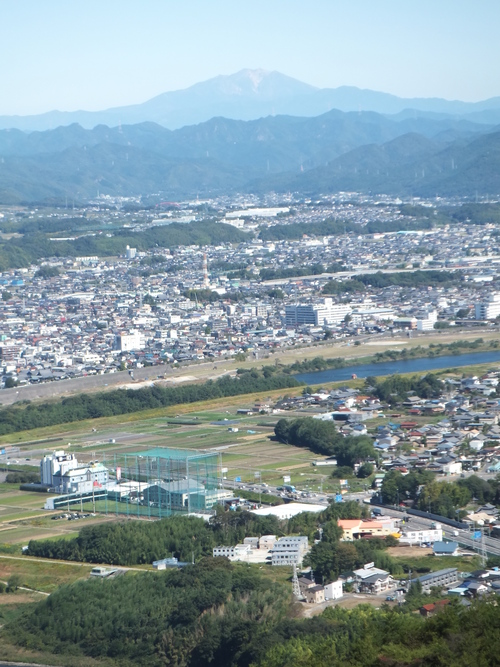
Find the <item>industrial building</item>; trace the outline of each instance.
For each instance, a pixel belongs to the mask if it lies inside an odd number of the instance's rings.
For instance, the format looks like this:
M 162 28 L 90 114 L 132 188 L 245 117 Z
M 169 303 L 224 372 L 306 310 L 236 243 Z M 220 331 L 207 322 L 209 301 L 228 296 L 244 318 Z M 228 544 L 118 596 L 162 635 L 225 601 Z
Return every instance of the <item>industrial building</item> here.
M 88 494 L 93 492 L 96 487 L 100 489 L 108 484 L 109 476 L 107 468 L 96 461 L 86 465 L 79 464 L 76 455 L 62 451 L 54 451 L 53 454 L 43 457 L 40 463 L 40 470 L 41 484 L 57 493 L 64 494 Z
M 63 475 L 69 471 L 73 470 L 79 467 L 79 465 L 75 455 L 68 453 L 62 451 L 55 451 L 50 455 L 45 456 L 41 459 L 40 466 L 40 472 L 41 484 L 51 488 L 55 486 L 53 481 L 55 475 Z
M 96 488 L 106 487 L 109 477 L 108 469 L 97 461 L 88 466 L 84 466 L 68 470 L 64 472 L 59 471 L 53 475 L 53 487 L 56 493 L 67 494 L 81 493 L 86 494 L 90 493 Z

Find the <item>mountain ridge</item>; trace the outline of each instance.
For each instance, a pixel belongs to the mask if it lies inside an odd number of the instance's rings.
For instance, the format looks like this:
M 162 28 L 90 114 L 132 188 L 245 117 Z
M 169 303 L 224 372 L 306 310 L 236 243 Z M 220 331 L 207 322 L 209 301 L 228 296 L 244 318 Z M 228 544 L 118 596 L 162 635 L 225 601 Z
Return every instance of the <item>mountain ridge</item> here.
M 467 118 L 472 114 L 476 122 L 500 123 L 500 96 L 477 102 L 467 102 L 437 98 L 402 98 L 391 94 L 348 86 L 321 89 L 275 71 L 245 69 L 231 75 L 220 75 L 184 89 L 162 93 L 141 103 L 91 112 L 83 110 L 67 112 L 54 110 L 39 114 L 24 116 L 0 115 L 0 129 L 18 129 L 26 131 L 41 131 L 77 123 L 86 129 L 91 129 L 99 125 L 117 126 L 121 124 L 135 124 L 148 121 L 155 122 L 172 130 L 206 121 L 215 116 L 221 116 L 237 120 L 250 120 L 275 115 L 287 115 L 311 117 L 320 115 L 334 109 L 341 111 L 373 111 L 383 114 L 394 114 L 411 111 L 415 114 L 425 114 L 434 113 Z

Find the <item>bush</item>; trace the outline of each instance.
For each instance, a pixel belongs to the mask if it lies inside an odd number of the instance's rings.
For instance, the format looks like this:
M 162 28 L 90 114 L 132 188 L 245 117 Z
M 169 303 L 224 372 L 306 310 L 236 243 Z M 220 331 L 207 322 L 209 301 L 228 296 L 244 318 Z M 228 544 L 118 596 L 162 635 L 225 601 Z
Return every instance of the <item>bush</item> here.
M 347 466 L 337 466 L 332 473 L 331 477 L 335 479 L 352 478 L 353 476 L 353 469 Z
M 21 582 L 21 577 L 18 575 L 14 574 L 8 579 L 7 586 L 7 592 L 12 593 L 16 591 L 21 585 L 22 581 Z

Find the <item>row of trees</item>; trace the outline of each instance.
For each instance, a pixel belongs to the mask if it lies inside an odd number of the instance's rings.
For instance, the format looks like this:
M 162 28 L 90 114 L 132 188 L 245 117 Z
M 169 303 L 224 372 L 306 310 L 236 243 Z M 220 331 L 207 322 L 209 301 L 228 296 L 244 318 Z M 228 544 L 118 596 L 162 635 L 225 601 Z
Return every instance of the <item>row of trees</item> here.
M 390 504 L 395 504 L 404 500 L 412 500 L 419 509 L 455 519 L 462 509 L 474 499 L 481 503 L 490 502 L 494 504 L 500 504 L 500 478 L 486 480 L 474 475 L 452 482 L 441 482 L 435 481 L 435 475 L 429 471 L 413 471 L 405 475 L 396 470 L 387 472 L 382 483 L 381 492 L 383 502 Z
M 233 377 L 224 376 L 214 381 L 210 380 L 202 384 L 191 384 L 168 387 L 155 386 L 136 390 L 118 390 L 93 394 L 81 394 L 58 401 L 30 404 L 20 407 L 14 406 L 0 410 L 0 434 L 4 434 L 70 422 L 131 413 L 139 411 L 257 392 L 295 387 L 302 384 L 292 377 L 278 374 L 274 374 L 266 376 L 257 371 Z
M 364 436 L 352 436 L 344 437 L 337 430 L 333 421 L 326 421 L 309 417 L 292 420 L 280 419 L 275 427 L 275 435 L 280 442 L 306 448 L 315 453 L 336 457 L 338 466 L 345 466 L 353 469 L 355 464 L 370 458 L 376 459 L 376 455 L 371 438 Z
M 208 524 L 202 518 L 175 516 L 153 522 L 126 521 L 85 527 L 80 530 L 78 537 L 67 540 L 31 540 L 28 545 L 30 555 L 39 557 L 127 566 L 139 564 L 149 564 L 153 561 L 172 555 L 184 562 L 190 562 L 212 554 L 212 548 L 220 544 L 237 544 L 249 535 L 275 534 L 283 530 L 275 516 L 260 517 L 248 512 L 224 512 L 220 509 Z

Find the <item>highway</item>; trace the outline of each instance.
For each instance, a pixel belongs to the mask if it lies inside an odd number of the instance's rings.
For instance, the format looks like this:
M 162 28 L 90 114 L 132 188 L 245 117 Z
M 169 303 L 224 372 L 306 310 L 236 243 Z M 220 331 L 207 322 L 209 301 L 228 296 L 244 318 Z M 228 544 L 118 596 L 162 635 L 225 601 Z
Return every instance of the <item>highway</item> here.
M 481 540 L 474 540 L 470 531 L 458 529 L 441 522 L 441 526 L 443 530 L 443 537 L 447 540 L 456 541 L 461 546 L 474 551 L 480 554 L 482 546 Z M 386 508 L 381 508 L 384 515 L 394 517 L 401 519 L 405 517 L 409 520 L 409 528 L 414 530 L 425 529 L 429 529 L 433 520 L 406 514 L 405 512 Z M 500 540 L 486 536 L 484 536 L 484 545 L 487 555 L 500 555 Z M 458 536 L 453 534 L 458 530 Z
M 459 529 L 444 523 L 444 519 L 440 522 L 436 520 L 407 514 L 404 510 L 389 509 L 375 504 L 373 505 L 365 505 L 369 508 L 380 507 L 384 515 L 401 519 L 406 518 L 409 522 L 408 527 L 413 530 L 429 530 L 432 523 L 440 523 L 443 530 L 443 539 L 450 541 L 456 541 L 461 547 L 476 552 L 480 555 L 484 544 L 486 555 L 500 555 L 500 539 L 494 538 L 484 535 L 483 540 L 473 540 L 471 531 Z M 300 497 L 300 492 L 298 498 L 289 500 L 303 503 L 326 504 L 334 499 L 334 494 L 328 494 L 324 493 L 312 494 L 308 497 Z M 231 490 L 251 490 L 255 493 L 259 493 L 259 485 L 255 484 L 225 480 L 224 487 Z M 342 499 L 362 502 L 372 495 L 368 492 L 359 493 L 345 494 Z M 262 500 L 265 500 L 267 493 L 279 496 L 281 492 L 276 489 L 278 487 L 262 487 Z M 454 534 L 458 530 L 458 536 Z

